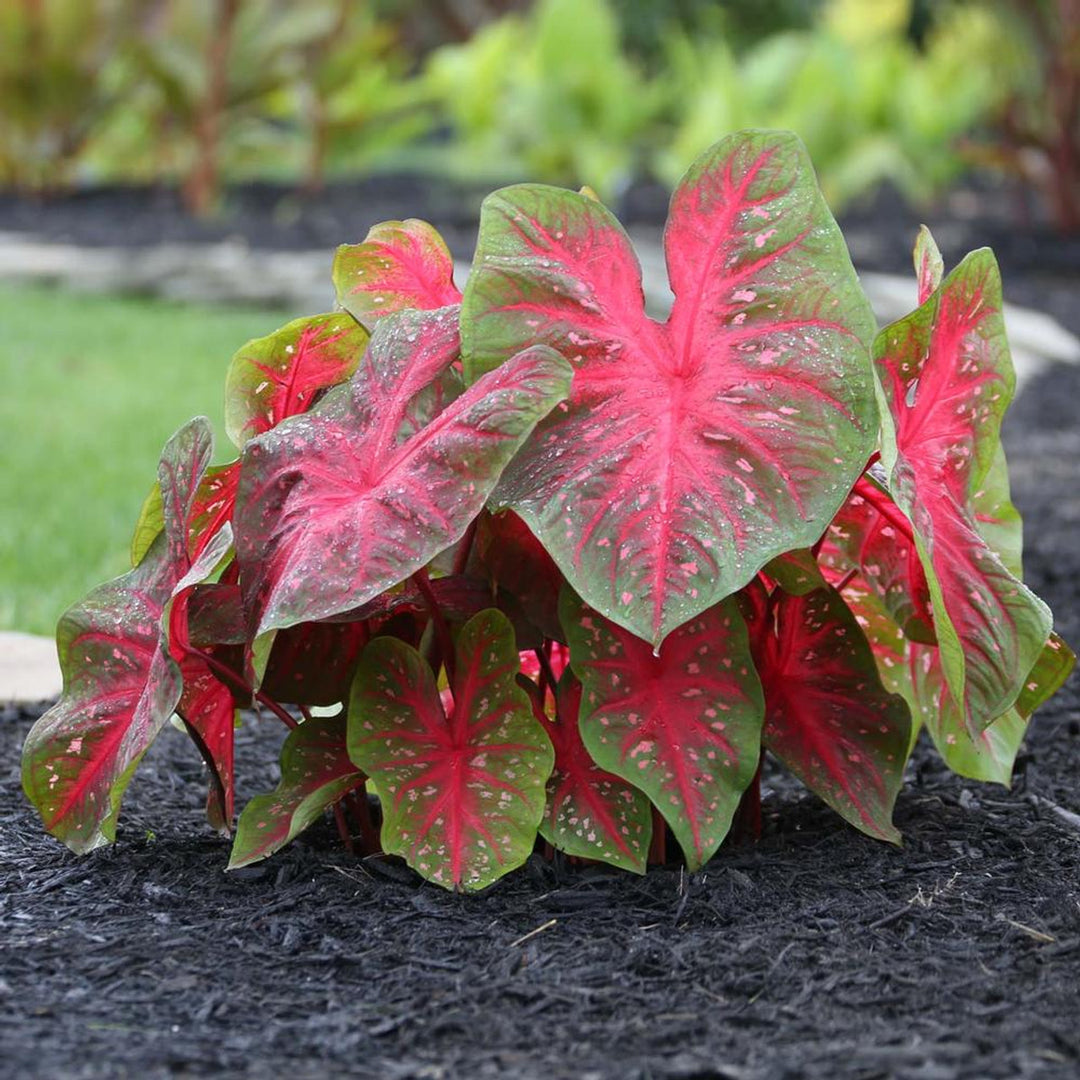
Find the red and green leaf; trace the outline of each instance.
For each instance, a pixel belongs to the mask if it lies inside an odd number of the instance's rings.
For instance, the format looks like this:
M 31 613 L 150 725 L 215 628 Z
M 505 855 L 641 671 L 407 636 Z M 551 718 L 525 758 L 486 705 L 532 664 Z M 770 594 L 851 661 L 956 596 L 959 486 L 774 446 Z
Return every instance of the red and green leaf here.
M 321 391 L 347 380 L 355 369 L 368 342 L 368 332 L 350 314 L 336 313 L 296 319 L 274 333 L 248 342 L 234 356 L 226 379 L 225 420 L 227 433 L 235 445 L 242 448 L 248 440 L 269 430 L 288 417 L 308 411 Z
M 205 548 L 232 518 L 239 478 L 240 461 L 209 467 L 203 476 L 189 509 L 188 530 L 188 551 L 191 560 L 197 560 Z M 130 552 L 132 567 L 137 566 L 164 527 L 164 509 L 160 485 L 155 481 L 143 504 L 133 533 Z
M 779 591 L 770 598 L 763 617 L 754 626 L 755 655 L 765 694 L 764 743 L 802 782 L 855 827 L 872 836 L 898 843 L 899 834 L 892 823 L 893 807 L 902 782 L 911 734 L 910 710 L 902 697 L 888 692 L 880 680 L 871 646 L 841 594 L 829 586 L 800 596 Z
M 456 360 L 459 348 L 455 312 L 444 309 L 438 312 L 403 312 L 379 325 L 359 370 L 349 384 L 332 391 L 311 413 L 292 418 L 245 446 L 236 515 L 237 549 L 247 607 L 253 616 L 254 636 L 302 622 L 316 621 L 356 608 L 401 582 L 458 540 L 484 505 L 504 467 L 536 425 L 567 394 L 572 370 L 563 359 L 546 347 L 530 348 L 474 385 L 417 432 L 402 429 L 414 400 Z
M 1029 672 L 1021 692 L 1014 706 L 1015 711 L 1026 720 L 1038 708 L 1061 688 L 1076 666 L 1076 656 L 1064 640 L 1055 633 L 1051 633 L 1035 664 Z
M 516 601 L 525 617 L 546 637 L 554 639 L 562 637 L 558 616 L 558 600 L 563 578 L 557 566 L 522 520 L 510 511 L 497 514 L 482 514 L 478 521 L 474 544 L 475 562 L 492 583 L 497 595 L 501 597 L 507 593 Z
M 962 776 L 981 781 L 1009 785 L 1015 759 L 1026 730 L 1026 720 L 1014 707 L 980 731 L 972 734 L 957 711 L 946 686 L 938 650 L 916 643 L 908 643 L 903 683 L 899 688 L 911 706 L 913 718 L 925 727 L 941 757 L 951 770 Z
M 875 590 L 859 574 L 846 585 L 844 597 L 870 642 L 883 685 L 892 693 L 900 694 L 909 704 L 912 720 L 911 747 L 920 727 L 925 726 L 943 760 L 957 774 L 980 781 L 1009 785 L 1014 762 L 1032 712 L 1058 690 L 1076 662 L 1066 643 L 1052 633 L 1025 682 L 1025 687 L 1014 706 L 973 737 L 957 712 L 945 688 L 939 653 L 936 649 L 905 639 Z
M 797 595 L 803 595 L 823 586 L 826 582 L 813 551 L 809 549 L 797 549 L 778 556 L 765 565 L 762 572 L 787 592 Z
M 243 611 L 240 587 L 234 582 L 215 582 L 194 586 L 189 594 L 187 606 L 187 629 L 191 643 L 198 649 L 221 645 L 243 645 L 247 640 L 247 627 Z
M 139 565 L 150 549 L 157 537 L 164 530 L 164 508 L 160 486 L 156 479 L 140 509 L 130 544 L 130 561 L 133 568 Z
M 761 686 L 752 661 L 746 625 L 734 599 L 722 602 L 670 633 L 657 654 L 648 643 L 587 607 L 571 590 L 565 590 L 561 603 L 562 623 L 570 645 L 571 666 L 583 685 L 580 728 L 584 744 L 595 763 L 646 793 L 671 827 L 692 870 L 702 867 L 717 849 L 727 833 L 741 796 L 757 770 L 764 707 Z
M 944 264 L 939 249 L 926 225 L 920 227 L 913 254 L 918 287 L 918 301 L 920 305 L 926 301 L 940 285 L 944 276 Z
M 936 642 L 929 589 L 918 552 L 905 516 L 886 493 L 864 476 L 831 522 L 821 552 L 822 563 L 837 577 L 842 577 L 851 568 L 857 569 L 862 580 L 875 592 L 889 616 L 908 639 L 931 644 Z
M 875 327 L 840 234 L 818 190 L 802 143 L 790 134 L 754 132 L 731 136 L 701 156 L 673 196 L 664 242 L 675 304 L 667 324 L 655 323 L 644 312 L 640 268 L 625 232 L 604 206 L 581 194 L 537 185 L 510 186 L 486 198 L 477 253 L 463 303 L 462 328 L 467 381 L 497 366 L 529 343 L 544 342 L 570 358 L 576 370 L 571 400 L 550 415 L 504 475 L 495 501 L 520 513 L 578 592 L 599 612 L 655 645 L 682 624 L 744 586 L 772 557 L 816 542 L 849 490 L 873 447 L 877 424 L 867 349 Z
M 408 309 L 430 310 L 459 303 L 462 295 L 453 284 L 453 260 L 441 236 L 430 224 L 417 219 L 379 223 L 372 227 L 361 244 L 339 246 L 333 265 L 332 276 L 340 305 L 363 325 L 372 328 L 379 319 L 395 312 Z
M 343 712 L 331 717 L 317 717 L 302 723 L 290 732 L 283 745 L 280 757 L 281 778 L 274 791 L 254 797 L 246 805 L 238 821 L 228 869 L 237 869 L 269 857 L 314 823 L 326 809 L 363 784 L 366 778 L 350 759 L 347 748 L 345 716 Z
M 209 468 L 200 483 L 188 519 L 188 548 L 191 559 L 196 561 L 205 549 L 227 524 L 231 522 L 234 511 L 240 472 L 240 460 Z
M 194 593 L 230 555 L 232 544 L 231 524 L 226 523 L 207 540 L 200 541 L 201 550 L 175 588 L 163 614 L 163 622 L 168 628 L 167 642 L 169 651 L 181 671 L 182 693 L 176 711 L 196 745 L 209 771 L 207 818 L 213 828 L 227 835 L 231 830 L 234 802 L 234 750 L 235 708 L 234 687 L 220 681 L 202 651 L 193 646 L 190 633 L 189 606 Z M 203 482 L 198 485 L 193 502 L 197 503 Z
M 232 690 L 220 681 L 205 661 L 195 654 L 188 653 L 181 662 L 182 693 L 176 709 L 207 767 L 210 779 L 207 803 L 207 818 L 212 828 L 224 834 L 231 832 L 234 806 L 235 777 L 234 756 L 234 734 L 236 723 L 236 707 Z
M 347 623 L 306 623 L 283 630 L 275 636 L 266 672 L 262 684 L 262 689 L 277 701 L 319 706 L 327 706 L 347 701 L 356 665 L 369 636 L 367 626 L 361 622 Z
M 417 651 L 390 636 L 374 639 L 364 650 L 350 700 L 348 744 L 352 760 L 372 779 L 383 805 L 382 845 L 385 851 L 403 856 L 422 876 L 448 888 L 481 889 L 524 862 L 532 850 L 544 808 L 544 790 L 553 765 L 553 751 L 524 690 L 517 685 L 518 655 L 511 625 L 502 613 L 490 608 L 468 621 L 458 637 L 451 707 L 447 713 L 430 667 Z
M 914 313 L 884 329 L 875 341 L 874 354 L 884 403 L 882 455 L 892 496 L 910 521 L 928 584 L 946 696 L 974 736 L 1014 704 L 1050 633 L 1052 618 L 1046 606 L 1019 581 L 1013 570 L 986 541 L 980 529 L 978 502 L 985 483 L 1003 464 L 998 443 L 1001 418 L 1011 398 L 1015 381 L 1002 319 L 1000 277 L 992 254 L 986 249 L 971 253 Z
M 539 833 L 556 848 L 570 855 L 594 859 L 641 874 L 645 873 L 652 832 L 652 810 L 648 799 L 642 791 L 597 765 L 586 748 L 578 728 L 582 689 L 580 681 L 568 671 L 558 683 L 556 718 L 543 717 L 543 722 L 555 752 L 554 770 L 547 784 L 547 804 Z
M 208 422 L 201 418 L 190 422 L 168 441 L 158 471 L 164 527 L 136 567 L 124 576 L 100 586 L 64 614 L 57 629 L 57 645 L 64 682 L 61 700 L 37 722 L 27 737 L 23 752 L 23 788 L 41 814 L 47 830 L 77 852 L 85 852 L 114 839 L 121 799 L 139 761 L 178 703 L 181 693 L 181 671 L 164 645 L 163 622 L 175 591 L 190 567 L 186 546 L 186 523 L 196 489 L 210 459 L 212 440 Z

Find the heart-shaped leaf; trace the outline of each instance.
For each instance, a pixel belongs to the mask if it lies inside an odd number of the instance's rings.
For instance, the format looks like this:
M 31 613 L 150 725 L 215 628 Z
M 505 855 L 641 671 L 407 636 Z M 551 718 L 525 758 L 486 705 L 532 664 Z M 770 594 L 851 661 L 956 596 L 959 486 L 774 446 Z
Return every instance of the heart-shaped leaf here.
M 557 566 L 522 520 L 510 511 L 497 514 L 484 514 L 478 519 L 474 548 L 476 569 L 487 575 L 499 597 L 507 593 L 515 599 L 525 617 L 546 637 L 553 639 L 561 638 L 561 629 L 558 618 L 558 599 L 563 578 Z
M 926 728 L 942 758 L 951 770 L 959 775 L 981 781 L 1009 785 L 1015 759 L 1026 730 L 1026 720 L 1014 707 L 979 732 L 972 735 L 953 706 L 946 685 L 938 650 L 916 643 L 907 643 L 906 665 L 902 672 L 904 682 L 897 687 L 910 703 L 913 718 Z
M 212 828 L 223 834 L 231 833 L 234 803 L 234 732 L 236 724 L 236 708 L 232 691 L 218 679 L 206 662 L 196 655 L 189 654 L 181 661 L 182 691 L 176 710 L 205 763 L 210 777 L 207 805 L 207 818 Z
M 547 803 L 540 833 L 554 847 L 570 855 L 598 860 L 641 874 L 645 872 L 652 832 L 652 813 L 649 801 L 643 792 L 596 764 L 585 746 L 578 726 L 582 689 L 580 681 L 569 671 L 559 681 L 555 719 L 542 714 L 544 726 L 555 750 L 554 769 L 547 785 Z
M 189 570 L 186 524 L 196 490 L 211 458 L 212 438 L 208 422 L 203 418 L 191 421 L 167 442 L 158 470 L 164 528 L 136 567 L 125 576 L 99 586 L 63 615 L 57 631 L 57 646 L 65 684 L 60 701 L 37 721 L 27 738 L 23 752 L 23 785 L 28 796 L 41 813 L 46 829 L 78 853 L 86 852 L 114 839 L 120 803 L 135 767 L 181 698 L 181 674 L 176 662 L 163 645 L 163 622 L 176 591 L 185 587 L 184 576 Z
M 798 549 L 773 558 L 763 569 L 763 573 L 786 591 L 795 595 L 803 595 L 825 585 L 826 581 L 818 564 L 818 560 L 810 549 Z
M 370 229 L 363 244 L 339 246 L 334 261 L 332 275 L 340 305 L 366 327 L 372 328 L 379 319 L 391 313 L 411 308 L 429 310 L 460 303 L 461 294 L 453 284 L 453 260 L 441 236 L 430 224 L 417 219 L 379 223 Z
M 910 707 L 913 726 L 911 746 L 920 727 L 925 726 L 943 760 L 957 774 L 980 781 L 1009 784 L 1014 762 L 1032 712 L 1058 690 L 1072 669 L 1076 659 L 1058 635 L 1052 633 L 1025 682 L 1025 687 L 1014 706 L 973 737 L 949 702 L 938 650 L 904 638 L 875 590 L 858 575 L 846 584 L 844 597 L 870 642 L 883 685 L 892 693 L 902 695 Z M 829 545 L 822 552 L 824 562 Z
M 367 645 L 358 669 L 350 703 L 348 745 L 352 760 L 372 778 L 383 804 L 382 848 L 403 856 L 422 876 L 448 888 L 482 889 L 522 863 L 531 853 L 544 808 L 544 789 L 553 764 L 553 749 L 533 712 L 526 692 L 517 685 L 518 655 L 511 625 L 502 613 L 491 608 L 470 619 L 458 636 L 451 711 L 446 712 L 431 668 L 419 653 L 395 638 L 379 637 Z
M 728 831 L 741 795 L 757 772 L 764 707 L 761 686 L 751 659 L 746 625 L 734 599 L 726 600 L 681 626 L 669 636 L 657 654 L 647 643 L 589 608 L 568 588 L 561 599 L 561 620 L 569 642 L 572 667 L 583 687 L 580 728 L 583 741 L 595 763 L 645 792 L 673 830 L 691 870 L 699 869 L 716 851 Z
M 190 508 L 188 526 L 188 552 L 191 560 L 197 560 L 205 548 L 232 517 L 239 478 L 240 462 L 237 460 L 224 465 L 212 466 L 205 471 Z M 160 485 L 156 481 L 143 503 L 131 540 L 131 562 L 133 567 L 139 564 L 156 537 L 164 527 L 164 511 Z
M 1014 706 L 1015 711 L 1026 720 L 1046 701 L 1062 687 L 1076 665 L 1076 656 L 1064 640 L 1057 633 L 1052 633 L 1025 680 L 1024 687 Z
M 160 485 L 155 480 L 140 509 L 130 544 L 130 561 L 133 568 L 139 565 L 152 546 L 155 540 L 164 528 L 164 508 Z
M 467 381 L 498 365 L 529 343 L 546 342 L 572 360 L 576 374 L 570 401 L 547 419 L 507 471 L 494 500 L 519 512 L 576 589 L 593 608 L 656 646 L 678 626 L 744 586 L 773 556 L 815 543 L 850 489 L 873 447 L 877 424 L 867 350 L 875 325 L 838 230 L 818 190 L 809 160 L 797 136 L 753 131 L 731 136 L 708 151 L 691 168 L 673 196 L 664 240 L 675 304 L 666 325 L 645 316 L 639 266 L 626 234 L 602 204 L 577 193 L 532 184 L 502 189 L 484 200 L 476 259 L 463 301 L 462 328 Z
M 936 642 L 929 589 L 917 549 L 903 513 L 886 493 L 864 478 L 848 498 L 831 523 L 821 554 L 822 561 L 841 576 L 850 568 L 857 568 L 863 581 L 877 594 L 886 612 L 908 639 L 931 644 Z
M 191 558 L 196 561 L 208 545 L 233 518 L 240 473 L 240 460 L 229 463 L 209 468 L 200 483 L 192 505 L 188 523 L 188 550 Z
M 369 636 L 367 627 L 361 622 L 348 623 L 306 623 L 281 631 L 275 636 L 262 689 L 277 701 L 320 706 L 327 706 L 348 700 L 354 670 Z
M 231 557 L 232 539 L 231 524 L 226 523 L 208 539 L 200 540 L 201 551 L 177 584 L 163 614 L 163 621 L 168 627 L 167 648 L 182 672 L 182 692 L 176 711 L 199 750 L 210 775 L 206 816 L 213 829 L 225 834 L 231 832 L 234 801 L 234 735 L 235 721 L 234 684 L 228 685 L 219 680 L 206 655 L 192 644 L 189 623 L 189 605 L 196 588 L 216 571 L 223 561 Z M 208 470 L 198 486 L 191 506 L 198 505 L 199 494 L 212 470 Z M 188 542 L 192 539 L 189 527 Z
M 892 496 L 910 520 L 929 589 L 946 693 L 943 708 L 954 711 L 973 736 L 1007 711 L 1016 700 L 1049 635 L 1052 621 L 1048 608 L 1025 587 L 980 533 L 978 500 L 986 482 L 1002 467 L 999 446 L 1000 420 L 1013 394 L 1014 379 L 1002 317 L 1000 276 L 992 253 L 984 248 L 969 255 L 914 313 L 884 329 L 875 341 L 874 354 L 884 403 L 882 453 Z
M 226 380 L 225 418 L 227 434 L 236 446 L 242 448 L 249 439 L 270 430 L 287 417 L 304 413 L 311 407 L 320 391 L 345 381 L 357 367 L 369 337 L 367 332 L 350 314 L 336 313 L 296 319 L 274 333 L 248 342 L 234 355 Z
M 918 303 L 923 304 L 941 284 L 944 274 L 944 263 L 936 243 L 927 227 L 921 226 L 917 238 L 913 254 L 918 287 Z
M 346 718 L 344 712 L 334 716 L 313 718 L 302 723 L 290 732 L 283 745 L 280 757 L 281 778 L 274 791 L 254 797 L 247 803 L 238 821 L 228 869 L 237 869 L 268 857 L 288 843 L 317 820 L 325 810 L 364 782 L 364 776 L 351 761 L 346 746 Z
M 805 785 L 858 829 L 880 839 L 899 842 L 899 833 L 891 823 L 893 807 L 902 782 L 912 725 L 905 699 L 886 690 L 879 679 L 871 647 L 840 593 L 828 586 L 800 596 L 780 591 L 771 596 L 762 619 L 754 625 L 755 658 L 766 696 L 765 744 Z
M 456 313 L 450 308 L 434 312 L 403 312 L 379 324 L 360 368 L 349 384 L 332 391 L 312 412 L 289 420 L 245 446 L 237 510 L 237 550 L 246 604 L 253 617 L 255 635 L 307 621 L 316 621 L 357 607 L 404 580 L 460 538 L 485 503 L 503 468 L 543 416 L 568 394 L 571 367 L 549 348 L 528 349 L 466 391 L 417 432 L 403 431 L 403 423 L 418 394 L 433 383 L 458 356 Z

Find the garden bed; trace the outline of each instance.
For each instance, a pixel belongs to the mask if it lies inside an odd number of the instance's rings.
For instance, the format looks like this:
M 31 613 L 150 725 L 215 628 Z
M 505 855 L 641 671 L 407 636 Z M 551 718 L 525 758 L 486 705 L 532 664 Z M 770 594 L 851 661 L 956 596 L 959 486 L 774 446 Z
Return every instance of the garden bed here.
M 288 186 L 266 181 L 229 186 L 218 217 L 200 222 L 185 212 L 177 190 L 155 186 L 97 187 L 44 201 L 0 190 L 0 251 L 10 239 L 86 250 L 85 275 L 74 274 L 76 287 L 101 291 L 94 278 L 115 279 L 125 291 L 139 278 L 149 292 L 180 299 L 268 303 L 314 311 L 330 304 L 329 263 L 337 244 L 358 242 L 375 222 L 415 216 L 435 224 L 458 261 L 470 261 L 474 250 L 479 209 L 486 187 L 453 184 L 438 178 L 412 174 L 389 174 L 330 184 L 318 195 L 305 195 Z M 975 246 L 991 245 L 1001 262 L 1007 301 L 1046 312 L 1080 335 L 1080 314 L 1074 301 L 1080 280 L 1080 236 L 1064 236 L 1019 203 L 1014 192 L 982 183 L 960 188 L 932 207 L 911 208 L 895 192 L 885 191 L 852 206 L 839 218 L 858 270 L 911 274 L 910 251 L 920 222 L 930 224 L 949 267 Z M 656 248 L 667 212 L 668 192 L 656 183 L 638 182 L 613 203 L 613 209 L 641 247 Z M 95 248 L 106 254 L 130 251 L 130 260 L 94 260 Z M 203 274 L 202 286 L 186 281 L 194 272 Z M 172 288 L 167 282 L 171 274 L 185 278 Z M 48 280 L 49 268 L 27 277 Z M 71 272 L 57 272 L 55 280 L 69 280 Z
M 1076 1076 L 1080 1059 L 1080 689 L 1075 678 L 1036 716 L 1010 792 L 951 776 L 924 745 L 917 753 L 895 815 L 906 841 L 901 850 L 865 838 L 784 778 L 767 777 L 764 836 L 757 848 L 726 848 L 698 875 L 656 868 L 645 878 L 535 861 L 479 897 L 448 895 L 389 861 L 348 857 L 328 826 L 313 831 L 267 863 L 226 876 L 227 847 L 202 822 L 202 768 L 187 738 L 170 730 L 156 744 L 128 793 L 117 844 L 80 861 L 46 836 L 18 788 L 18 752 L 33 712 L 0 713 L 0 1050 L 8 1075 L 73 1077 L 286 1074 L 294 1076 L 695 1078 L 890 1077 L 913 1079 Z M 1080 638 L 1080 496 L 1078 492 L 1080 369 L 1056 368 L 1033 381 L 1015 406 L 1006 431 L 1017 502 L 1027 518 L 1027 578 L 1057 611 L 1059 629 L 1074 645 Z M 275 727 L 253 719 L 242 732 L 237 753 L 242 798 L 270 786 Z
M 1076 1076 L 1080 1064 L 1080 682 L 1076 677 L 1035 718 L 1010 791 L 957 779 L 921 744 L 895 814 L 906 841 L 899 850 L 856 833 L 789 779 L 767 771 L 763 838 L 757 847 L 727 847 L 698 875 L 654 868 L 645 878 L 536 860 L 479 896 L 453 896 L 420 881 L 395 861 L 349 857 L 325 823 L 264 864 L 226 875 L 227 842 L 210 834 L 203 819 L 204 769 L 187 737 L 168 729 L 151 751 L 129 791 L 116 845 L 78 860 L 45 834 L 19 789 L 18 750 L 37 710 L 0 711 L 0 1055 L 10 1076 L 349 1075 L 395 1078 L 571 1077 L 702 1080 L 843 1077 L 927 1080 Z M 366 199 L 362 188 L 328 195 L 313 220 L 268 197 L 220 226 L 185 225 L 167 194 L 120 192 L 58 204 L 36 217 L 22 204 L 0 199 L 0 228 L 81 244 L 213 241 L 235 233 L 253 247 L 306 249 L 359 238 L 373 221 L 405 212 L 434 219 L 461 257 L 471 250 L 474 209 L 441 208 L 423 185 Z M 1075 646 L 1080 640 L 1079 368 L 1057 366 L 1029 383 L 1005 426 L 1016 500 L 1027 520 L 1027 579 L 1056 610 L 1059 630 Z M 1000 246 L 1008 298 L 1053 312 L 1074 331 L 1080 330 L 1074 292 L 1080 257 L 1070 240 L 1043 246 L 978 214 L 952 232 L 939 230 L 948 261 L 984 241 Z M 853 215 L 848 233 L 860 267 L 902 270 L 915 216 L 896 205 L 879 217 Z M 250 717 L 238 739 L 239 801 L 273 786 L 277 725 Z M 664 201 L 645 191 L 627 202 L 631 223 L 653 228 Z

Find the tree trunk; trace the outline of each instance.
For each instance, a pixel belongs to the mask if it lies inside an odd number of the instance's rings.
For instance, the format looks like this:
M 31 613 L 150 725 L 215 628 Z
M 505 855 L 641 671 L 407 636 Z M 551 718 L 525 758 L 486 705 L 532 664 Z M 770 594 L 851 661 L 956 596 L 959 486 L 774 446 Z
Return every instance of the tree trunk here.
M 195 144 L 195 159 L 183 186 L 184 203 L 191 213 L 200 217 L 210 216 L 217 204 L 220 185 L 220 149 L 228 100 L 228 69 L 232 39 L 242 0 L 218 0 L 213 30 L 209 39 L 205 59 L 206 87 L 196 113 L 194 128 Z

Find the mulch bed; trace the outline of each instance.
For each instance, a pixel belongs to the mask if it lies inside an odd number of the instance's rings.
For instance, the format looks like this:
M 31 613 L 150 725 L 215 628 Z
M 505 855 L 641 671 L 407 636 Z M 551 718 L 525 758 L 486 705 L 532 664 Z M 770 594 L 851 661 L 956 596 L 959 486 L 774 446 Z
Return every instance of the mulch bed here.
M 348 857 L 328 823 L 316 828 L 270 861 L 226 876 L 227 847 L 202 822 L 203 769 L 187 737 L 168 729 L 148 755 L 127 796 L 117 844 L 78 860 L 46 835 L 19 790 L 18 749 L 37 710 L 0 711 L 0 1072 L 10 1077 L 353 1076 L 425 1080 L 496 1077 L 655 1080 L 766 1080 L 801 1077 L 918 1080 L 1065 1077 L 1080 1075 L 1080 680 L 1076 677 L 1035 718 L 1011 791 L 954 778 L 920 745 L 896 811 L 903 849 L 867 840 L 775 771 L 766 776 L 763 840 L 754 847 L 726 848 L 698 875 L 656 868 L 643 878 L 537 860 L 480 896 L 455 896 L 421 883 L 394 861 Z M 1080 641 L 1079 369 L 1042 374 L 1023 392 L 1006 429 L 1016 500 L 1027 519 L 1027 580 L 1054 606 L 1060 631 L 1075 645 Z M 238 762 L 242 798 L 272 786 L 278 733 L 270 720 L 251 720 L 239 735 Z M 1038 293 L 1032 269 L 1021 266 L 1014 276 Z
M 456 259 L 471 260 L 480 205 L 489 188 L 407 173 L 375 175 L 356 180 L 331 182 L 319 194 L 306 194 L 279 182 L 248 182 L 227 188 L 217 217 L 199 222 L 184 212 L 177 190 L 166 186 L 113 186 L 90 188 L 43 201 L 0 189 L 0 244 L 5 233 L 79 246 L 141 249 L 161 244 L 194 245 L 238 241 L 257 251 L 333 251 L 338 244 L 359 242 L 375 222 L 419 216 L 439 228 Z M 911 208 L 893 191 L 883 190 L 848 207 L 839 219 L 859 269 L 911 274 L 911 251 L 920 222 L 929 223 L 950 267 L 974 246 L 991 245 L 1003 264 L 1007 297 L 1013 302 L 1047 311 L 1080 334 L 1075 299 L 1080 282 L 1080 235 L 1062 236 L 1041 215 L 1039 206 L 1008 188 L 977 178 L 927 207 Z M 668 209 L 668 191 L 656 183 L 640 180 L 611 201 L 612 208 L 628 229 L 658 239 Z

